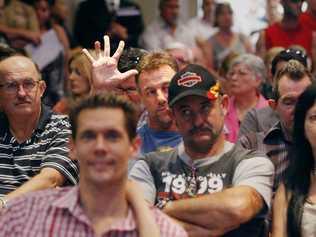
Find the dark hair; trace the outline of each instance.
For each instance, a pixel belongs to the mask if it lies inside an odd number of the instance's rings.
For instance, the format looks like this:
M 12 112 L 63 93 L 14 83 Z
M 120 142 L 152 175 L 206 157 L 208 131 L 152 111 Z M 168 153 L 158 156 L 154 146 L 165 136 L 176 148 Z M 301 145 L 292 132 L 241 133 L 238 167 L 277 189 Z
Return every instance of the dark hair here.
M 291 60 L 296 60 L 298 61 L 307 68 L 307 57 L 305 53 L 303 51 L 296 48 L 291 48 L 283 50 L 274 57 L 271 63 L 271 73 L 274 77 L 275 76 L 278 63 L 283 61 L 287 62 Z
M 0 61 L 1 61 L 13 56 L 22 55 L 21 53 L 20 53 L 16 50 L 10 47 L 5 44 L 2 44 L 1 42 L 0 47 Z
M 276 101 L 280 98 L 279 87 L 279 82 L 282 77 L 285 76 L 294 81 L 298 81 L 302 80 L 305 76 L 309 77 L 311 81 L 313 81 L 313 77 L 308 69 L 302 65 L 299 61 L 295 60 L 290 60 L 284 67 L 278 71 L 274 79 L 273 93 L 273 97 Z
M 137 66 L 143 56 L 147 53 L 148 53 L 147 51 L 139 48 L 135 48 L 132 47 L 125 49 L 120 57 L 118 64 L 118 70 L 121 72 L 125 72 L 132 69 L 136 69 Z
M 214 27 L 218 27 L 218 18 L 221 13 L 222 15 L 222 13 L 225 8 L 228 9 L 231 14 L 233 14 L 233 11 L 230 4 L 227 2 L 223 2 L 225 3 L 217 3 L 215 7 L 214 20 Z
M 316 84 L 313 82 L 299 97 L 295 108 L 293 134 L 293 145 L 291 151 L 289 154 L 289 166 L 285 178 L 285 185 L 287 193 L 292 194 L 288 206 L 287 216 L 288 218 L 287 227 L 288 237 L 300 237 L 303 206 L 306 200 L 310 187 L 311 182 L 310 177 L 315 168 L 315 163 L 312 148 L 309 141 L 307 140 L 305 132 L 305 122 L 307 111 L 316 103 Z
M 120 96 L 115 95 L 115 94 L 110 92 L 105 94 L 98 94 L 90 96 L 85 97 L 81 99 L 77 102 L 72 105 L 70 111 L 69 117 L 72 131 L 72 138 L 75 139 L 77 134 L 78 124 L 78 118 L 80 113 L 84 110 L 88 109 L 109 108 L 116 108 L 120 109 L 124 112 L 125 122 L 125 127 L 128 134 L 130 140 L 133 140 L 136 136 L 136 132 L 137 116 L 136 111 L 132 103 L 126 99 Z M 106 119 L 116 119 L 111 117 L 112 118 L 103 118 Z
M 159 5 L 158 6 L 160 11 L 162 11 L 165 6 L 170 0 L 160 0 L 159 3 Z
M 54 0 L 34 0 L 33 6 L 36 11 L 37 6 L 37 2 L 38 3 L 42 1 L 46 2 L 48 5 L 48 6 L 50 13 L 50 17 L 45 24 L 45 26 L 47 29 L 51 29 L 53 26 L 52 18 L 53 20 L 52 13 L 52 8 L 55 2 Z

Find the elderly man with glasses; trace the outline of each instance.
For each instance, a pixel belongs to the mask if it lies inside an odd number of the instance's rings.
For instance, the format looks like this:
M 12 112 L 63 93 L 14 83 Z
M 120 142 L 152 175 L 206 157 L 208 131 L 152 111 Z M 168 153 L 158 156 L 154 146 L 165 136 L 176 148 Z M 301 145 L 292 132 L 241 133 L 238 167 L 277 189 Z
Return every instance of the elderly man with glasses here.
M 41 98 L 46 88 L 45 82 L 41 80 L 41 76 L 36 66 L 29 58 L 20 55 L 13 50 L 9 49 L 1 49 L 0 70 L 0 107 L 2 111 L 0 114 L 0 208 L 5 207 L 7 202 L 11 199 L 26 193 L 37 190 L 72 184 L 76 184 L 78 180 L 78 171 L 77 164 L 68 157 L 68 139 L 71 133 L 69 123 L 67 117 L 53 114 L 50 110 L 41 103 Z

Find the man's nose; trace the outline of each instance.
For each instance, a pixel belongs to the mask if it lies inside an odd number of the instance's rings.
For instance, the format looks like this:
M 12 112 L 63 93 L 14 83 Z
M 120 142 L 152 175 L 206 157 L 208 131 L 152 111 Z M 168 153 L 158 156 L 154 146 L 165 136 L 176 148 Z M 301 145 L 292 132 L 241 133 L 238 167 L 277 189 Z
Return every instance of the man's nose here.
M 197 127 L 201 126 L 203 123 L 204 122 L 204 118 L 202 114 L 198 112 L 199 113 L 195 113 L 194 118 L 194 125 Z
M 103 136 L 102 135 L 98 135 L 96 139 L 95 148 L 95 152 L 99 153 L 102 152 L 102 153 L 106 152 L 107 148 L 107 144 Z
M 160 89 L 158 89 L 157 92 L 157 96 L 160 103 L 163 102 L 163 103 L 167 102 L 167 97 L 166 93 L 165 93 Z
M 18 96 L 24 97 L 26 94 L 26 92 L 22 84 L 20 84 L 17 89 Z

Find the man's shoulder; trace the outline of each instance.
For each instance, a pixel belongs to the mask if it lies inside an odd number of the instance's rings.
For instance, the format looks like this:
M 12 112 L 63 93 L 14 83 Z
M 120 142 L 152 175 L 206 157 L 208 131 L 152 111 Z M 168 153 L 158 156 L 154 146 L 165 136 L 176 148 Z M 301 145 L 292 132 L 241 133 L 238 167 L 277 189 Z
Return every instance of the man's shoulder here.
M 188 236 L 185 230 L 180 225 L 175 222 L 168 216 L 164 213 L 158 209 L 154 207 L 151 207 L 151 210 L 154 216 L 156 222 L 160 230 L 161 236 L 164 237 L 184 237 Z
M 264 149 L 261 147 L 265 144 L 264 143 L 265 132 L 250 132 L 242 136 L 238 139 L 238 144 L 245 149 L 254 150 L 260 150 Z
M 263 153 L 261 153 L 254 149 L 250 149 L 241 145 L 240 143 L 236 143 L 238 144 L 234 144 L 234 145 L 230 151 L 225 154 L 226 155 L 237 158 L 239 157 L 244 158 L 250 158 L 255 156 L 262 155 L 264 156 Z
M 234 146 L 230 151 L 225 154 L 227 159 L 226 161 L 227 165 L 229 161 L 231 161 L 233 165 L 233 167 L 237 168 L 239 165 L 240 164 L 245 161 L 254 162 L 264 159 L 267 159 L 268 161 L 268 157 L 265 155 L 265 151 L 262 149 L 248 149 L 250 148 L 244 146 L 244 144 L 238 143 L 234 145 Z
M 166 32 L 166 29 L 165 31 L 163 20 L 159 17 L 156 18 L 152 21 L 149 23 L 144 32 L 144 36 L 151 36 L 148 34 L 152 33 L 156 33 L 161 34 L 162 32 Z
M 54 113 L 52 113 L 49 118 L 46 122 L 47 123 L 42 125 L 46 127 L 43 130 L 51 129 L 55 129 L 53 130 L 57 131 L 65 129 L 69 129 L 70 127 L 69 119 L 67 115 L 62 115 Z M 41 126 L 41 125 L 42 124 L 38 125 Z
M 282 28 L 280 22 L 276 22 L 268 26 L 265 30 L 267 32 L 271 33 L 275 31 L 282 31 Z
M 156 151 L 147 153 L 140 157 L 138 160 L 143 160 L 148 163 L 158 163 L 165 162 L 169 163 L 169 162 L 178 158 L 178 152 L 177 148 L 171 148 L 171 149 L 163 151 Z
M 67 115 L 58 114 L 54 113 L 52 113 L 51 117 L 51 121 L 55 121 L 57 123 L 63 124 L 67 124 L 68 126 L 69 122 L 69 119 Z
M 54 188 L 31 192 L 16 198 L 11 201 L 8 202 L 8 204 L 7 208 L 9 212 L 13 212 L 17 210 L 18 211 L 23 209 L 26 212 L 34 212 L 45 209 L 50 207 L 50 203 L 51 204 L 56 200 L 60 198 L 72 189 L 75 187 L 66 187 L 64 188 Z

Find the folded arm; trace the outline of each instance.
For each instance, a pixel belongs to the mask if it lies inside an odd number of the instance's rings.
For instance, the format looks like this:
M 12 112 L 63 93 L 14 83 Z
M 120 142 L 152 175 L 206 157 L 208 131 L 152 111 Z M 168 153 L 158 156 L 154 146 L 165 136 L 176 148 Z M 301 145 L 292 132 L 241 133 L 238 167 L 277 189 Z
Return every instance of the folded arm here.
M 200 227 L 207 228 L 212 236 L 221 235 L 231 230 L 236 228 L 241 224 L 246 222 L 253 218 L 262 208 L 264 204 L 264 202 L 260 194 L 253 188 L 245 186 L 240 186 L 232 188 L 220 192 L 202 196 L 196 198 L 184 199 L 168 203 L 164 208 L 164 212 L 172 217 L 184 222 L 191 223 Z

